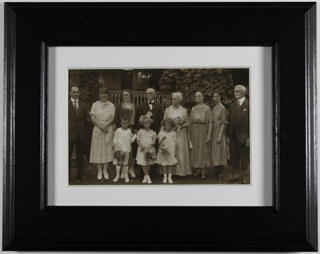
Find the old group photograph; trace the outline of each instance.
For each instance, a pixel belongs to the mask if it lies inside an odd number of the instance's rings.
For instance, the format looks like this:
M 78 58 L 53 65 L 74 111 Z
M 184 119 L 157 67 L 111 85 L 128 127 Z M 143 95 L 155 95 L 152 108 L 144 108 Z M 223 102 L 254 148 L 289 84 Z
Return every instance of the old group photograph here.
M 68 69 L 68 141 L 69 159 L 68 178 L 69 185 L 134 185 L 211 184 L 250 184 L 250 113 L 249 109 L 250 69 L 246 68 L 179 68 L 139 69 L 135 68 L 111 69 Z

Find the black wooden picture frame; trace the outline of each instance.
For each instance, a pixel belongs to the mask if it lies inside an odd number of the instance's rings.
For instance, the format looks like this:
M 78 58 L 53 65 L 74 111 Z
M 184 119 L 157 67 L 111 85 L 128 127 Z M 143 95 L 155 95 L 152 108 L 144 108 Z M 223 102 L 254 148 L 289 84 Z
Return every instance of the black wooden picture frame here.
M 9 3 L 5 4 L 4 159 L 3 250 L 84 250 L 135 251 L 317 251 L 317 204 L 316 113 L 316 4 L 311 2 L 298 3 L 101 3 Z M 273 46 L 273 122 L 273 196 L 273 206 L 269 207 L 73 207 L 48 206 L 46 202 L 47 150 L 47 98 L 47 50 L 48 46 Z M 121 221 L 128 214 L 134 215 L 134 219 Z

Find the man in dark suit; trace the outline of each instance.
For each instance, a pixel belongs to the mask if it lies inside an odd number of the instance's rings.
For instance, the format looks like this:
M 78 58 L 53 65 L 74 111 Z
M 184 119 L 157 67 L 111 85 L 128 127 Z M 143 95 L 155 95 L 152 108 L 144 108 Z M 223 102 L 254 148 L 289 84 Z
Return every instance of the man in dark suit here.
M 77 171 L 77 177 L 78 181 L 83 180 L 83 175 L 84 161 L 83 156 L 86 152 L 85 143 L 86 145 L 86 140 L 88 136 L 87 129 L 87 124 L 88 114 L 87 107 L 84 102 L 79 101 L 79 97 L 80 93 L 79 87 L 75 86 L 72 86 L 70 91 L 69 110 L 69 182 L 71 179 L 71 158 L 74 148 L 76 153 Z
M 139 121 L 141 116 L 144 115 L 149 114 L 153 120 L 151 127 L 157 134 L 159 133 L 161 126 L 161 122 L 163 119 L 163 112 L 162 107 L 159 103 L 155 102 L 155 90 L 152 88 L 148 88 L 146 91 L 146 98 L 147 100 L 137 108 L 135 123 L 136 129 L 144 128 L 141 126 Z
M 234 87 L 234 95 L 236 100 L 230 107 L 230 118 L 228 131 L 228 135 L 230 139 L 231 165 L 234 168 L 240 171 L 244 172 L 248 170 L 249 160 L 249 147 L 250 143 L 249 136 L 249 101 L 245 98 L 246 92 L 246 87 L 242 85 L 238 85 Z

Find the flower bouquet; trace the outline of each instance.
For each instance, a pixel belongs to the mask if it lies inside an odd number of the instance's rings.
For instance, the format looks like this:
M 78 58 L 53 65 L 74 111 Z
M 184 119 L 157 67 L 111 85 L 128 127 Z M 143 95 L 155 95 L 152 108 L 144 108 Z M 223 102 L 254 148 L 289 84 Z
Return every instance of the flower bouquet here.
M 150 147 L 146 149 L 145 154 L 145 158 L 146 162 L 150 164 L 154 162 L 155 162 L 156 158 L 156 153 L 154 148 L 152 147 Z
M 114 158 L 117 159 L 118 163 L 119 164 L 123 164 L 125 162 L 126 154 L 123 152 L 119 150 L 116 150 L 114 154 Z
M 177 117 L 174 119 L 174 123 L 177 131 L 180 131 L 181 129 L 181 127 L 184 121 L 183 120 L 181 117 Z

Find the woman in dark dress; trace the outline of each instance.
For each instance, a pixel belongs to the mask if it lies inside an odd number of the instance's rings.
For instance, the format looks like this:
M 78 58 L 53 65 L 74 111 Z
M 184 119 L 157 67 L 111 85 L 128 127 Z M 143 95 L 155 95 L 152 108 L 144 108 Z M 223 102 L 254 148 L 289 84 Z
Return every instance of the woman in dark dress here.
M 134 129 L 135 117 L 136 109 L 134 104 L 132 101 L 132 95 L 130 91 L 126 89 L 122 91 L 122 102 L 116 106 L 115 119 L 116 128 L 120 127 L 121 118 L 126 115 L 129 120 L 129 129 L 130 127 L 133 133 L 137 132 Z M 133 158 L 135 158 L 136 154 L 136 143 L 132 143 L 132 151 L 129 162 L 129 173 L 131 177 L 135 177 L 134 167 L 135 161 Z M 122 179 L 125 176 L 121 176 Z

